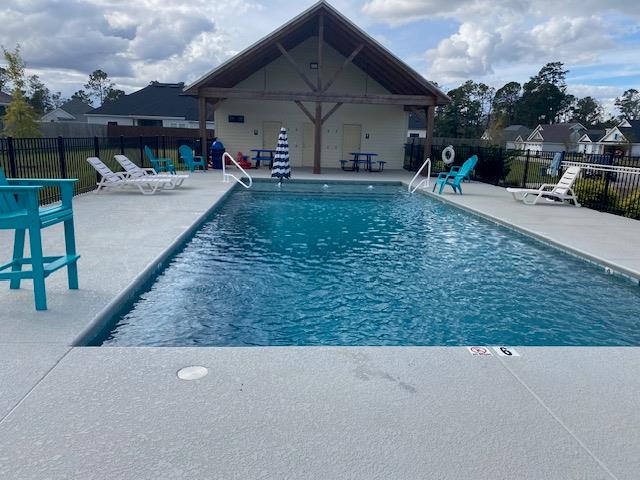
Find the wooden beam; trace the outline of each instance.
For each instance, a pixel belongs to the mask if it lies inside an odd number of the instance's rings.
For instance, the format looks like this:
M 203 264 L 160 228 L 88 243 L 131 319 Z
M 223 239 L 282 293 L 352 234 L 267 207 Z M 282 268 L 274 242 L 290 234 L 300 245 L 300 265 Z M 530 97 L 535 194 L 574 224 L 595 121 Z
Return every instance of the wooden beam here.
M 322 90 L 322 82 L 323 60 L 323 55 L 324 33 L 324 14 L 320 13 L 318 21 L 319 22 L 318 29 L 318 55 L 317 86 L 317 90 L 320 91 Z
M 411 105 L 430 106 L 435 105 L 435 96 L 384 94 L 357 95 L 344 93 L 311 92 L 293 91 L 277 91 L 211 87 L 202 87 L 200 95 L 210 98 L 234 98 L 285 101 L 320 102 L 331 103 L 373 104 L 394 105 Z
M 364 44 L 360 44 L 345 60 L 342 64 L 327 83 L 327 84 L 320 90 L 324 92 L 328 90 L 346 67 L 351 64 L 354 59 L 360 52 L 364 48 Z
M 277 42 L 276 45 L 282 54 L 289 62 L 293 67 L 305 83 L 309 86 L 312 91 L 316 91 L 316 87 L 307 76 L 302 69 L 286 50 L 284 48 L 280 42 Z
M 313 174 L 321 174 L 321 155 L 322 133 L 322 102 L 316 102 L 315 109 L 314 128 L 315 126 L 314 137 L 314 159 Z
M 429 106 L 425 107 L 426 113 L 425 111 L 427 121 L 426 122 L 426 129 L 425 154 L 425 160 L 431 156 L 431 149 L 433 144 L 434 124 L 435 106 Z M 426 177 L 426 169 L 422 172 Z
M 315 123 L 315 118 L 309 111 L 302 103 L 302 102 L 296 100 L 294 103 L 300 108 L 311 121 L 313 123 Z
M 327 119 L 340 108 L 343 104 L 341 103 L 336 103 L 322 118 L 321 122 L 322 122 L 323 125 Z
M 206 114 L 207 98 L 203 96 L 199 96 L 198 99 L 199 126 L 199 134 L 201 141 L 201 155 L 208 159 L 207 143 L 206 122 Z

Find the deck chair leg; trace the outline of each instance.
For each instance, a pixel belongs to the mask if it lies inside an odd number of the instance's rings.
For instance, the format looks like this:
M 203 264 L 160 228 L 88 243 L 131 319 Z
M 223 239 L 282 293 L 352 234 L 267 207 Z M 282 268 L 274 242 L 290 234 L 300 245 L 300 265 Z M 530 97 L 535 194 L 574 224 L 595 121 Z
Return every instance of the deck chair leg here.
M 29 227 L 29 235 L 32 264 L 32 271 L 34 290 L 35 302 L 36 310 L 47 310 L 47 305 L 45 285 L 45 280 L 44 265 L 42 249 L 42 241 L 40 227 L 41 226 L 38 225 Z
M 13 261 L 24 258 L 25 229 L 15 229 L 14 244 Z M 20 289 L 21 278 L 15 278 L 10 280 L 10 289 Z M 11 271 L 18 272 L 22 270 L 22 264 L 14 264 Z
M 75 235 L 73 218 L 64 222 L 64 229 L 66 252 L 67 256 L 72 256 L 76 255 Z M 77 262 L 75 261 L 67 265 L 68 285 L 69 289 L 78 289 L 78 277 Z

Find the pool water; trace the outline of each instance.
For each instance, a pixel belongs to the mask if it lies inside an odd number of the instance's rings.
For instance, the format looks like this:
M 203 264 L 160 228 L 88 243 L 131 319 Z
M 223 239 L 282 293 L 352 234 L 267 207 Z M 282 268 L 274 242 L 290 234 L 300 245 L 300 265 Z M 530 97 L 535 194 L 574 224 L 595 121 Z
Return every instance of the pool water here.
M 390 184 L 286 183 L 279 189 L 271 182 L 256 182 L 251 190 L 235 190 L 215 215 L 207 222 L 104 337 L 103 345 L 121 346 L 376 345 L 640 345 L 640 287 L 625 279 L 605 274 L 604 269 L 478 217 L 419 194 L 409 196 L 403 186 Z

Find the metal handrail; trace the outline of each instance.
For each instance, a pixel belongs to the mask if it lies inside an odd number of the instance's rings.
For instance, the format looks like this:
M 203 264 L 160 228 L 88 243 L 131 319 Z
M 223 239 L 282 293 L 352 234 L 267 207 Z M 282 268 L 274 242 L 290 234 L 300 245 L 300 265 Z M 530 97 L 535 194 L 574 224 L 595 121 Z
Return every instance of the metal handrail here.
M 253 183 L 252 178 L 246 171 L 243 167 L 241 167 L 237 161 L 228 153 L 224 152 L 222 159 L 223 181 L 225 183 L 229 183 L 229 177 L 234 179 L 243 186 L 247 189 L 251 187 Z M 233 174 L 226 172 L 226 157 L 228 157 L 233 164 L 248 178 L 248 184 L 242 181 L 243 179 L 239 178 Z
M 563 161 L 561 165 L 570 166 L 576 166 L 582 168 L 580 169 L 599 171 L 621 173 L 637 174 L 640 175 L 640 168 L 636 167 L 621 166 L 601 164 L 596 164 L 584 162 Z
M 430 184 L 431 168 L 431 162 L 430 158 L 427 158 L 420 168 L 416 173 L 409 184 L 408 189 L 409 193 L 413 193 L 424 184 L 428 188 Z M 412 186 L 414 182 L 418 177 L 421 173 L 425 167 L 428 166 L 427 176 L 419 182 L 412 190 Z

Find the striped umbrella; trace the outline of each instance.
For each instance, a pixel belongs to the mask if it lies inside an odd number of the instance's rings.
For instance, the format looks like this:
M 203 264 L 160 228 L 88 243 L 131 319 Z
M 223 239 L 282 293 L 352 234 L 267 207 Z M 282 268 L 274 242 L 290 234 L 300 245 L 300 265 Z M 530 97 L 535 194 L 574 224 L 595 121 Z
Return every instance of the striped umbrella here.
M 281 183 L 283 178 L 290 178 L 291 174 L 291 169 L 289 159 L 289 151 L 287 134 L 287 130 L 283 127 L 280 131 L 275 155 L 273 163 L 271 176 L 279 179 Z

